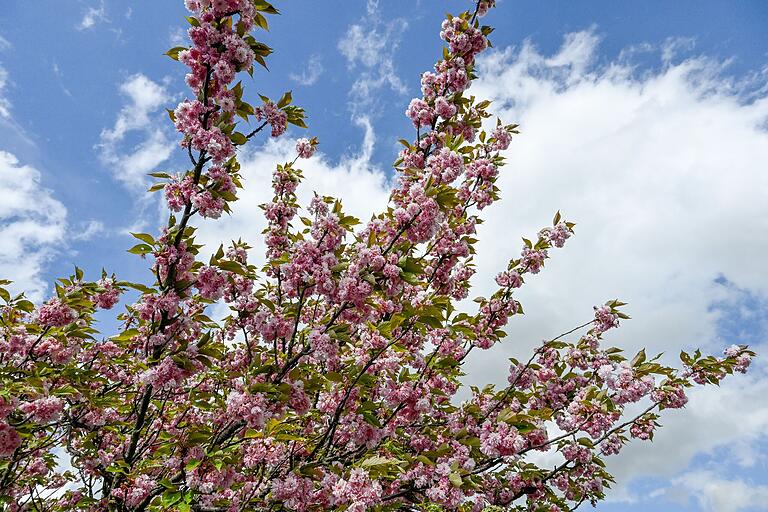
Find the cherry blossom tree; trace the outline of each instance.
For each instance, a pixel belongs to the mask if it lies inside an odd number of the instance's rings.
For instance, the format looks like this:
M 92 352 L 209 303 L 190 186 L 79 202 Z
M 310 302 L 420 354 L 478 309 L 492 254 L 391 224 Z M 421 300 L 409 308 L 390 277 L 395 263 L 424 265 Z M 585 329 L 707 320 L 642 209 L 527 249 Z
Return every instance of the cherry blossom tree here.
M 517 125 L 491 119 L 490 102 L 468 95 L 477 56 L 488 47 L 491 28 L 480 23 L 495 1 L 476 1 L 470 10 L 443 20 L 440 36 L 447 44 L 433 69 L 421 75 L 422 96 L 411 101 L 406 113 L 416 130 L 394 163 L 397 178 L 386 209 L 365 222 L 345 214 L 340 200 L 317 195 L 303 210 L 295 193 L 303 178 L 299 159 L 312 158 L 318 140 L 299 138 L 294 159 L 276 167 L 272 181 L 274 198 L 262 207 L 269 225 L 263 233 L 267 251 L 263 267 L 249 262 L 249 246 L 241 240 L 219 248 L 204 262 L 193 222 L 212 222 L 230 210 L 242 185 L 237 150 L 258 137 L 281 137 L 290 123 L 305 129 L 304 114 L 288 92 L 276 101 L 262 96 L 257 106 L 247 103 L 237 75 L 265 66 L 271 49 L 251 34 L 268 28 L 268 16 L 279 12 L 265 0 L 187 0 L 190 46 L 171 49 L 168 55 L 186 66 L 190 97 L 168 112 L 189 158 L 189 170 L 179 175 L 152 173 L 170 211 L 167 225 L 156 235 L 134 234 L 139 243 L 129 250 L 151 262 L 149 284 L 128 283 L 104 271 L 98 281 L 87 281 L 82 270 L 56 282 L 54 296 L 39 306 L 0 287 L 0 507 L 12 511 L 126 511 L 497 510 L 567 511 L 602 499 L 613 480 L 603 463 L 632 439 L 652 440 L 662 411 L 684 407 L 688 387 L 717 383 L 728 374 L 746 371 L 753 353 L 745 346 L 730 346 L 721 357 L 682 353 L 680 370 L 642 352 L 630 357 L 602 344 L 603 335 L 627 318 L 618 299 L 597 306 L 581 326 L 540 344 L 526 361 L 511 360 L 507 387 L 472 388 L 469 401 L 457 401 L 465 364 L 476 350 L 490 350 L 505 338 L 504 325 L 524 311 L 514 295 L 573 234 L 574 224 L 556 214 L 552 224 L 531 237 L 496 277 L 497 291 L 467 307 L 480 214 L 501 196 L 495 183 Z M 96 331 L 94 314 L 122 303 L 117 334 L 105 337 Z M 206 314 L 216 302 L 228 305 L 229 315 L 217 323 Z M 558 464 L 546 468 L 531 462 L 534 452 L 548 452 Z

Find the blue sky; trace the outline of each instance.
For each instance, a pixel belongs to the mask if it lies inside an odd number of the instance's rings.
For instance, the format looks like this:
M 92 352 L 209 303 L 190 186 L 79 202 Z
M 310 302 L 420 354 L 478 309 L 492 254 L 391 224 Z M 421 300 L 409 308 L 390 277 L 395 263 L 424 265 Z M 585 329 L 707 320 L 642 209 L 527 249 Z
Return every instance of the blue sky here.
M 472 92 L 491 98 L 506 122 L 520 122 L 524 132 L 512 146 L 503 198 L 481 230 L 479 293 L 523 237 L 547 222 L 558 208 L 579 223 L 573 247 L 561 253 L 524 299 L 527 315 L 510 337 L 525 340 L 506 349 L 511 355 L 554 332 L 578 323 L 593 305 L 616 295 L 629 300 L 632 319 L 613 342 L 632 349 L 642 346 L 674 354 L 678 348 L 700 345 L 714 352 L 735 341 L 766 347 L 768 285 L 763 256 L 768 248 L 768 182 L 764 171 L 768 150 L 768 3 L 761 1 L 502 1 L 487 19 L 495 48 L 480 64 L 481 78 Z M 185 95 L 182 66 L 162 55 L 183 36 L 183 1 L 45 0 L 32 9 L 26 2 L 6 2 L 0 18 L 0 152 L 0 187 L 6 206 L 0 206 L 0 269 L 39 299 L 46 294 L 45 284 L 78 264 L 95 275 L 106 262 L 125 279 L 144 279 L 143 262 L 124 252 L 131 243 L 127 230 L 154 231 L 161 217 L 158 205 L 144 194 L 142 176 L 152 170 L 179 170 L 184 162 L 163 108 L 172 107 Z M 308 166 L 308 187 L 345 198 L 353 212 L 363 216 L 384 201 L 397 139 L 412 135 L 403 111 L 418 89 L 419 73 L 430 68 L 440 50 L 439 26 L 443 13 L 467 8 L 465 0 L 293 1 L 285 1 L 264 40 L 276 49 L 269 70 L 243 79 L 248 91 L 275 97 L 292 88 L 295 102 L 308 110 L 309 134 L 320 137 L 322 154 Z M 757 362 L 755 371 L 718 391 L 695 394 L 688 410 L 669 420 L 669 432 L 653 449 L 635 450 L 614 464 L 621 484 L 602 511 L 750 511 L 768 508 L 768 412 L 765 362 Z M 290 142 L 268 144 L 244 154 L 248 190 L 233 217 L 201 231 L 201 238 L 213 244 L 243 233 L 257 245 L 261 223 L 256 205 L 264 199 L 272 166 L 287 154 Z M 475 374 L 504 376 L 505 369 L 489 357 L 473 362 Z

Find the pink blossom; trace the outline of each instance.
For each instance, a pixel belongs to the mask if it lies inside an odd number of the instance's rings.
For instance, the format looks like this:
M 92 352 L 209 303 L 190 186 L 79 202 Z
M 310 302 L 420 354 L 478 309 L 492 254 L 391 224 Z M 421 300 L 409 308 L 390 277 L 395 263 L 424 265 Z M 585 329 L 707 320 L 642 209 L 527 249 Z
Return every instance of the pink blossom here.
M 471 62 L 475 55 L 487 48 L 487 41 L 480 31 L 480 30 L 470 25 L 466 25 L 464 21 L 457 17 L 443 21 L 440 37 L 448 43 L 451 52 L 455 54 L 460 55 Z
M 45 424 L 50 423 L 59 419 L 63 411 L 64 403 L 59 397 L 49 397 L 38 399 L 34 401 L 21 404 L 19 408 L 23 413 L 30 416 L 36 422 Z
M 522 278 L 519 272 L 515 270 L 499 273 L 495 280 L 498 285 L 507 288 L 518 288 L 522 286 L 523 282 Z
M 249 426 L 256 428 L 262 428 L 271 415 L 267 410 L 266 401 L 262 394 L 248 394 L 234 391 L 227 397 L 227 413 L 233 417 L 240 417 L 244 419 Z
M 301 416 L 305 414 L 310 410 L 311 402 L 309 397 L 304 390 L 303 382 L 300 381 L 293 384 L 290 395 L 289 401 L 289 405 L 297 414 Z
M 189 373 L 177 365 L 171 357 L 166 357 L 157 365 L 145 371 L 138 376 L 138 381 L 146 384 L 150 384 L 157 389 L 168 389 L 177 388 L 182 385 Z
M 457 107 L 451 103 L 443 96 L 440 96 L 435 99 L 435 106 L 434 108 L 437 115 L 445 120 L 452 118 L 457 112 Z
M 109 310 L 116 304 L 119 302 L 121 292 L 115 285 L 114 279 L 110 278 L 103 278 L 97 283 L 103 290 L 103 291 L 96 293 L 93 297 L 94 304 L 101 309 Z
M 277 137 L 283 134 L 287 127 L 287 115 L 284 111 L 280 109 L 272 102 L 265 102 L 264 106 L 255 109 L 256 115 L 256 119 L 260 120 L 264 119 L 267 123 L 271 125 L 271 133 L 272 137 Z
M 688 399 L 683 388 L 679 385 L 674 385 L 667 388 L 661 388 L 654 390 L 651 394 L 651 399 L 665 407 L 673 409 L 682 407 L 687 403 Z
M 203 217 L 213 218 L 215 219 L 219 218 L 223 210 L 225 203 L 221 197 L 215 197 L 210 191 L 206 190 L 195 195 L 192 201 L 194 207 L 198 209 L 199 214 Z
M 576 461 L 581 463 L 585 463 L 590 462 L 592 458 L 592 454 L 591 450 L 584 446 L 574 443 L 569 443 L 562 451 L 565 458 L 570 461 Z
M 426 168 L 435 178 L 437 183 L 445 183 L 450 184 L 460 176 L 464 170 L 464 166 L 463 157 L 447 148 L 441 148 L 427 159 Z
M 272 482 L 272 494 L 274 498 L 290 509 L 300 511 L 308 510 L 312 494 L 312 480 L 300 477 L 293 473 L 289 473 L 281 478 L 275 478 Z
M 227 283 L 226 276 L 213 267 L 205 266 L 198 271 L 197 281 L 196 281 L 195 285 L 199 290 L 202 297 L 212 300 L 219 300 L 224 294 L 225 287 Z
M 565 222 L 560 222 L 551 228 L 545 228 L 540 231 L 539 236 L 540 238 L 549 242 L 553 247 L 562 248 L 564 245 L 566 240 L 571 237 L 572 231 Z
M 0 458 L 10 458 L 21 443 L 21 437 L 15 429 L 3 421 L 0 421 Z
M 195 189 L 194 182 L 190 176 L 186 176 L 180 180 L 177 176 L 164 186 L 164 194 L 170 210 L 176 212 L 181 211 L 190 201 L 193 196 Z
M 419 168 L 419 169 L 424 167 L 424 157 L 422 152 L 418 151 L 412 151 L 408 149 L 405 149 L 400 152 L 399 157 L 403 160 L 402 165 L 407 168 Z
M 491 134 L 491 137 L 495 140 L 492 145 L 492 149 L 496 151 L 506 150 L 509 146 L 511 142 L 511 136 L 507 129 L 502 126 L 498 126 Z
M 434 120 L 435 114 L 433 111 L 425 101 L 421 99 L 416 98 L 411 101 L 407 110 L 406 109 L 406 114 L 411 120 L 415 128 L 426 126 L 430 126 Z
M 477 5 L 477 17 L 484 17 L 491 8 L 495 7 L 496 0 L 481 0 Z
M 313 155 L 315 151 L 315 147 L 309 139 L 305 138 L 299 138 L 296 143 L 296 150 L 300 158 L 309 158 Z
M 595 313 L 595 323 L 596 329 L 600 332 L 604 332 L 610 329 L 617 327 L 619 323 L 618 315 L 612 312 L 611 308 L 606 305 L 594 307 Z
M 652 420 L 637 420 L 630 428 L 630 433 L 632 437 L 637 438 L 643 440 L 647 440 L 652 439 L 653 433 L 655 429 L 655 426 Z
M 483 425 L 480 432 L 480 449 L 482 453 L 490 457 L 507 456 L 513 455 L 517 453 L 525 447 L 526 443 L 525 439 L 520 435 L 516 428 L 502 422 L 495 424 L 487 420 Z
M 71 323 L 77 319 L 77 314 L 74 310 L 57 298 L 52 298 L 38 309 L 37 317 L 41 325 L 48 327 L 62 327 Z
M 128 507 L 138 507 L 154 488 L 157 484 L 153 479 L 146 475 L 139 475 L 132 483 L 112 491 L 112 495 L 122 499 Z
M 742 373 L 746 373 L 751 363 L 751 356 L 747 354 L 743 354 L 738 356 L 736 360 L 735 371 Z
M 612 455 L 618 454 L 623 446 L 623 444 L 619 436 L 614 434 L 608 437 L 602 444 L 600 448 L 602 454 L 607 456 Z
M 533 249 L 525 246 L 521 254 L 521 263 L 526 270 L 534 274 L 539 273 L 544 263 L 548 256 L 546 249 Z
M 333 495 L 337 503 L 348 503 L 348 510 L 352 512 L 364 512 L 380 502 L 382 491 L 381 485 L 376 481 L 371 479 L 367 472 L 361 468 L 354 468 L 347 479 L 341 479 L 333 486 Z

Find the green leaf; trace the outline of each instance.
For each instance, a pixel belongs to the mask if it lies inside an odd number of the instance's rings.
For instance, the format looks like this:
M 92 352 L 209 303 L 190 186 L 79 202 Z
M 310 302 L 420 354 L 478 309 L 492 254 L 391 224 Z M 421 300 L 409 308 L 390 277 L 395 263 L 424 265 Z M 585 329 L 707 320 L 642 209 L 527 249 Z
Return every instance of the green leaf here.
M 177 46 L 167 51 L 165 54 L 174 60 L 178 61 L 178 56 L 181 51 L 187 50 L 187 48 L 182 46 Z
M 632 360 L 630 364 L 633 368 L 645 362 L 646 358 L 646 354 L 644 349 L 642 349 Z
M 326 372 L 324 375 L 327 380 L 338 383 L 343 381 L 343 377 L 340 373 L 330 371 L 332 372 Z
M 397 462 L 396 459 L 393 459 L 376 455 L 375 455 L 366 459 L 361 462 L 361 467 L 370 467 L 388 464 L 393 462 Z
M 16 303 L 16 307 L 21 310 L 27 312 L 32 312 L 34 309 L 34 305 L 31 301 L 27 300 L 21 300 L 17 302 Z
M 134 337 L 140 334 L 140 331 L 136 329 L 129 329 L 110 339 L 117 341 L 129 341 Z
M 132 236 L 145 243 L 150 245 L 154 245 L 155 241 L 153 237 L 151 235 L 144 233 L 131 233 Z
M 437 193 L 434 199 L 443 209 L 447 209 L 452 208 L 459 204 L 460 202 L 456 195 L 456 190 L 450 187 L 445 187 Z
M 404 281 L 410 284 L 414 285 L 418 285 L 419 283 L 418 277 L 414 274 L 409 272 L 400 271 L 400 278 Z
M 253 3 L 256 10 L 270 14 L 279 14 L 279 11 L 269 3 L 264 0 L 253 0 Z
M 243 145 L 247 143 L 248 141 L 247 136 L 242 133 L 238 132 L 234 132 L 231 136 L 230 134 L 230 140 L 236 145 Z
M 277 105 L 278 108 L 282 108 L 288 105 L 292 102 L 292 93 L 293 92 L 289 91 L 285 93 L 284 94 L 278 102 Z
M 424 274 L 424 268 L 421 264 L 418 259 L 411 257 L 402 257 L 398 262 L 398 266 L 405 272 L 413 274 Z
M 256 13 L 254 20 L 257 26 L 258 26 L 267 31 L 269 31 L 269 28 L 268 23 L 265 17 L 259 13 Z
M 126 252 L 128 252 L 133 254 L 144 255 L 148 254 L 153 252 L 153 248 L 149 245 L 145 244 L 138 244 L 133 247 Z
M 238 274 L 243 276 L 247 275 L 247 271 L 239 262 L 228 260 L 220 261 L 216 264 L 220 269 Z

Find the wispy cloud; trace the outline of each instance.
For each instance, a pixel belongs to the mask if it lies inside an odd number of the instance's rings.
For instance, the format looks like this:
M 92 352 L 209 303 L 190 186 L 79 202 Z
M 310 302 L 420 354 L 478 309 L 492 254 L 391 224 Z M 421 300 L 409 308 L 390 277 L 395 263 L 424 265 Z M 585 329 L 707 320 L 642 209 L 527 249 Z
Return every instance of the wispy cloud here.
M 302 85 L 309 86 L 315 84 L 322 74 L 324 69 L 320 55 L 316 54 L 312 54 L 306 63 L 300 73 L 290 73 L 290 79 Z
M 119 113 L 113 127 L 102 131 L 98 148 L 102 161 L 110 167 L 114 177 L 129 186 L 136 189 L 143 187 L 146 181 L 146 174 L 168 159 L 173 149 L 173 144 L 169 141 L 164 129 L 159 127 L 165 125 L 153 122 L 158 113 L 171 99 L 165 87 L 141 74 L 136 74 L 129 77 L 120 87 L 120 91 L 128 100 Z M 124 142 L 128 134 L 135 133 L 141 137 L 140 141 L 126 149 Z
M 0 64 L 0 118 L 5 118 L 6 120 L 10 118 L 10 112 L 11 102 L 7 97 L 7 93 L 6 89 L 8 84 L 9 78 L 7 70 Z M 0 52 L 11 48 L 11 43 L 0 34 Z
M 73 96 L 71 92 L 64 84 L 64 73 L 60 66 L 55 61 L 52 66 L 52 70 L 55 77 L 65 95 L 69 97 Z
M 105 3 L 102 0 L 98 7 L 88 7 L 85 12 L 82 19 L 76 27 L 79 30 L 86 30 L 92 28 L 99 23 L 109 21 L 106 11 Z
M 9 78 L 8 73 L 5 68 L 0 65 L 0 117 L 5 118 L 10 118 L 10 113 L 11 103 L 6 94 L 7 94 L 6 88 L 7 88 Z
M 105 233 L 106 229 L 102 222 L 94 219 L 91 220 L 80 222 L 73 233 L 71 235 L 71 240 L 82 241 L 87 241 L 92 239 L 97 235 Z
M 188 45 L 188 36 L 186 32 L 180 26 L 175 26 L 170 29 L 169 36 L 169 41 L 171 46 L 181 46 Z
M 406 92 L 405 85 L 398 75 L 395 65 L 395 56 L 400 43 L 400 36 L 408 27 L 407 21 L 399 18 L 384 22 L 380 19 L 377 2 L 368 0 L 367 5 L 367 16 L 358 23 L 351 25 L 338 43 L 338 49 L 346 59 L 349 69 L 360 72 L 350 91 L 351 107 L 354 113 L 370 110 L 380 89 L 387 88 L 401 94 Z

